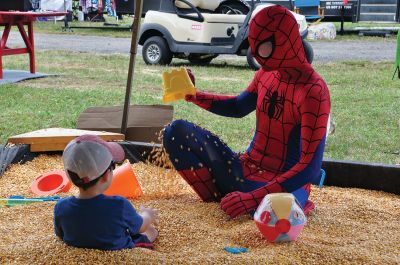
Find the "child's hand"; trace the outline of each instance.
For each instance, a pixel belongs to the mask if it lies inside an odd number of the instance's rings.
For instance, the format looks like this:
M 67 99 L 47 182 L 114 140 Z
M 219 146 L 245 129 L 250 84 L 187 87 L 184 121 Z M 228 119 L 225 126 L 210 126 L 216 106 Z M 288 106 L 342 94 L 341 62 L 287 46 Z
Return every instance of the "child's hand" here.
M 150 218 L 152 223 L 155 223 L 153 224 L 158 225 L 158 210 L 151 207 L 145 207 L 142 205 L 141 204 L 140 209 L 143 214 L 147 214 Z

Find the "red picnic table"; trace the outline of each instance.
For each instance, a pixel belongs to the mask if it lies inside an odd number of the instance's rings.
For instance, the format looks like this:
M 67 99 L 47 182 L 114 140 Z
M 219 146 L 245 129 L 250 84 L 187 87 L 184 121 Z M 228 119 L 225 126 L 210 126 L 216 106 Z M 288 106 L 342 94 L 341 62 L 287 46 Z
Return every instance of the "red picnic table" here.
M 29 53 L 30 63 L 30 72 L 35 74 L 35 58 L 34 37 L 33 24 L 36 20 L 37 17 L 46 17 L 63 16 L 67 14 L 66 12 L 30 12 L 8 11 L 0 11 L 0 25 L 5 27 L 1 40 L 0 45 L 0 79 L 4 78 L 3 77 L 3 72 L 2 57 L 8 55 L 15 55 L 20 54 Z M 6 46 L 10 31 L 12 26 L 17 26 L 24 42 L 26 46 L 25 48 L 10 48 Z M 27 32 L 24 27 L 26 25 L 29 27 Z

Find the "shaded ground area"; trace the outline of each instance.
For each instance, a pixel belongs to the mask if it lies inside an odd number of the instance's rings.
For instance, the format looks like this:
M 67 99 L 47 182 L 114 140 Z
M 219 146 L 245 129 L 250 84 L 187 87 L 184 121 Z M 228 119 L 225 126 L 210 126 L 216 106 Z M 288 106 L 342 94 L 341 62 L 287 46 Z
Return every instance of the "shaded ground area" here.
M 318 41 L 310 42 L 314 50 L 314 62 L 320 62 L 361 60 L 374 61 L 394 61 L 396 52 L 396 39 L 377 38 L 376 40 L 344 41 Z M 88 36 L 61 34 L 35 34 L 35 43 L 37 49 L 46 50 L 66 50 L 86 52 L 94 52 L 102 54 L 109 54 L 116 53 L 129 54 L 130 48 L 130 38 L 119 38 L 92 36 Z M 18 33 L 11 33 L 9 44 L 23 45 L 23 42 Z M 225 56 L 227 58 L 237 58 L 237 56 Z M 137 53 L 141 55 L 141 45 Z M 240 58 L 245 61 L 245 56 Z
M 38 263 L 93 264 L 100 263 L 105 264 L 136 263 L 149 264 L 185 264 L 189 263 L 214 264 L 372 264 L 400 264 L 400 238 L 398 217 L 400 216 L 400 197 L 388 193 L 355 189 L 348 189 L 327 187 L 321 190 L 314 188 L 311 195 L 318 208 L 310 217 L 298 241 L 289 243 L 271 244 L 263 240 L 253 221 L 247 215 L 231 221 L 219 208 L 219 203 L 202 203 L 190 188 L 175 172 L 140 163 L 132 165 L 141 183 L 145 195 L 140 200 L 131 202 L 137 207 L 141 204 L 152 205 L 160 210 L 160 236 L 156 243 L 156 251 L 138 249 L 109 252 L 68 247 L 54 236 L 52 219 L 54 203 L 39 203 L 9 208 L 0 208 L 0 263 L 15 263 L 34 264 Z M 62 168 L 61 156 L 49 156 L 43 155 L 29 163 L 22 165 L 13 165 L 0 180 L 0 197 L 15 195 L 33 196 L 28 189 L 34 178 L 45 172 Z M 222 249 L 226 246 L 248 248 L 250 252 L 238 255 L 229 254 Z M 72 192 L 61 196 L 74 194 L 76 190 Z

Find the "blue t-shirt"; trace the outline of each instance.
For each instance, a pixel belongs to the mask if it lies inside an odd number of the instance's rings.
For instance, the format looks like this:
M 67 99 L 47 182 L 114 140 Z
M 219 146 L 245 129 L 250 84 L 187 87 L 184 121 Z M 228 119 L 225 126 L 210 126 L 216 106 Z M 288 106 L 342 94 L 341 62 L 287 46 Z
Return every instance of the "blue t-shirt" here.
M 54 225 L 56 235 L 62 239 L 66 244 L 77 247 L 107 250 L 115 250 L 134 247 L 134 243 L 131 237 L 133 235 L 138 234 L 143 222 L 142 218 L 135 210 L 129 201 L 122 197 L 118 196 L 106 196 L 102 194 L 90 199 L 81 199 L 74 197 L 64 198 L 57 202 L 54 209 Z

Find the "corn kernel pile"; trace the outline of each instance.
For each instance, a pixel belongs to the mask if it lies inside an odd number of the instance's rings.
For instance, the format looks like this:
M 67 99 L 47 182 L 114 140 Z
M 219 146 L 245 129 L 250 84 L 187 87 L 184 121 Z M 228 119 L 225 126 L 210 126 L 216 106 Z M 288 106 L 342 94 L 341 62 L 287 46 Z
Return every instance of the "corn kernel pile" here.
M 53 212 L 54 202 L 45 202 L 0 208 L 0 264 L 15 262 L 19 264 L 168 264 L 349 264 L 400 264 L 400 196 L 382 192 L 332 187 L 325 187 L 321 190 L 313 188 L 311 198 L 318 208 L 308 217 L 308 222 L 296 242 L 273 244 L 265 241 L 252 220 L 246 215 L 231 221 L 220 209 L 218 203 L 203 203 L 175 171 L 141 163 L 132 165 L 144 192 L 144 196 L 132 202 L 137 209 L 142 204 L 158 208 L 160 212 L 159 237 L 155 243 L 156 247 L 154 251 L 140 248 L 117 251 L 105 251 L 68 247 L 53 234 Z M 11 195 L 35 196 L 30 192 L 31 182 L 38 176 L 49 171 L 62 169 L 61 156 L 42 155 L 32 161 L 22 165 L 12 165 L 0 180 L 0 197 L 5 198 Z M 235 255 L 225 251 L 224 247 L 247 247 L 249 252 Z M 72 188 L 68 194 L 59 194 L 65 196 L 77 194 L 76 188 Z

